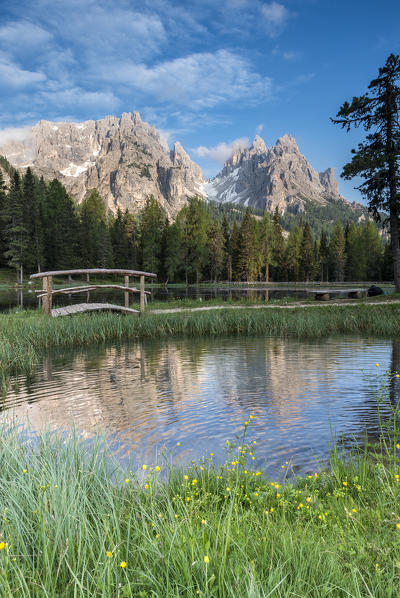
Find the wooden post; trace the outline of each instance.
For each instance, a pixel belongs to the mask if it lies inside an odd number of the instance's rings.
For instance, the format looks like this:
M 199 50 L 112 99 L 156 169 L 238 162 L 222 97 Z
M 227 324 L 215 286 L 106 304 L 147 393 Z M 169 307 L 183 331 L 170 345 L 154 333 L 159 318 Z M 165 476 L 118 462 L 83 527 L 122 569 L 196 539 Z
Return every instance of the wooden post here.
M 143 315 L 144 311 L 144 298 L 145 282 L 145 278 L 142 274 L 142 276 L 140 276 L 140 315 Z
M 50 314 L 51 314 L 52 304 L 52 276 L 48 276 L 43 278 L 43 285 L 42 289 L 44 293 L 46 293 L 44 297 L 42 299 L 42 308 L 45 313 Z
M 50 276 L 46 278 L 48 278 L 47 287 L 47 309 L 48 309 L 47 313 L 50 315 L 51 315 L 52 305 L 52 282 L 53 278 L 54 277 Z
M 125 297 L 125 307 L 128 308 L 129 306 L 129 292 L 126 292 L 124 293 Z M 125 287 L 129 287 L 129 276 L 125 276 L 124 278 L 125 280 Z
M 47 304 L 47 287 L 48 281 L 47 277 L 43 277 L 42 282 L 42 290 L 44 295 L 42 299 L 42 309 L 44 313 L 48 313 Z

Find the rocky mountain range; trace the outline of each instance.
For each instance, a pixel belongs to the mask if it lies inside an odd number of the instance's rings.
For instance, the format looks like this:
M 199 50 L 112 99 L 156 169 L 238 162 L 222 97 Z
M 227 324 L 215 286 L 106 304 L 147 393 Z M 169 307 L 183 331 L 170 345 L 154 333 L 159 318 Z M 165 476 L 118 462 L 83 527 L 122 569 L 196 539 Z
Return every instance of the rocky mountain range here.
M 47 179 L 58 178 L 74 198 L 80 203 L 88 190 L 96 188 L 114 212 L 118 206 L 136 213 L 142 208 L 147 198 L 152 194 L 159 202 L 172 219 L 191 195 L 200 194 L 203 181 L 201 168 L 193 163 L 178 141 L 171 151 L 156 129 L 141 120 L 139 113 L 124 113 L 120 118 L 108 116 L 101 120 L 78 123 L 65 123 L 40 121 L 32 129 L 32 133 L 26 140 L 10 142 L 0 148 L 0 155 L 4 155 L 13 166 L 22 169 L 30 166 L 35 173 Z
M 35 173 L 47 179 L 58 178 L 77 201 L 81 201 L 89 189 L 97 188 L 114 212 L 118 206 L 137 213 L 151 194 L 159 201 L 172 220 L 190 196 L 197 195 L 205 199 L 234 203 L 272 212 L 277 207 L 281 214 L 287 212 L 294 214 L 304 211 L 310 202 L 318 206 L 339 202 L 348 207 L 360 208 L 360 204 L 350 204 L 339 193 L 338 185 L 331 167 L 318 174 L 300 152 L 294 138 L 286 134 L 282 136 L 270 150 L 257 134 L 250 148 L 237 149 L 226 162 L 221 172 L 211 180 L 204 181 L 200 167 L 192 161 L 178 141 L 170 150 L 158 131 L 152 126 L 142 121 L 138 112 L 124 113 L 120 118 L 109 116 L 97 121 L 92 120 L 81 123 L 65 123 L 41 121 L 34 126 L 28 138 L 22 141 L 12 141 L 0 147 L 0 155 L 4 155 L 13 166 L 23 169 L 30 166 Z
M 301 153 L 294 138 L 285 133 L 271 149 L 267 148 L 262 138 L 256 135 L 251 147 L 237 150 L 225 164 L 221 173 L 203 185 L 202 189 L 209 199 L 238 204 L 272 212 L 277 208 L 281 214 L 285 212 L 297 213 L 305 210 L 306 204 L 310 201 L 321 206 L 334 201 L 345 203 L 348 208 L 352 205 L 340 195 L 337 182 L 332 167 L 318 174 Z

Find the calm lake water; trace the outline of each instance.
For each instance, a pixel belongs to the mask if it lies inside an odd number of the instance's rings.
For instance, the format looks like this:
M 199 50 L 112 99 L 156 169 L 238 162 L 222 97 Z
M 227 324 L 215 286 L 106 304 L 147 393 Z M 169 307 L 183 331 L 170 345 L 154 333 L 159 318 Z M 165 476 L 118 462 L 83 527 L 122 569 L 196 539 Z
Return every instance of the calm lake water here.
M 376 404 L 370 380 L 376 380 L 377 373 L 387 369 L 400 370 L 400 340 L 360 338 L 351 336 L 301 342 L 294 339 L 241 337 L 214 339 L 175 339 L 168 341 L 106 346 L 45 357 L 31 376 L 14 379 L 13 386 L 2 402 L 3 413 L 14 416 L 20 421 L 28 421 L 35 431 L 50 425 L 57 429 L 65 429 L 74 424 L 85 438 L 91 438 L 98 431 L 106 432 L 112 449 L 128 470 L 142 463 L 154 464 L 157 452 L 164 448 L 172 452 L 173 462 L 182 464 L 212 451 L 220 463 L 226 459 L 225 444 L 242 433 L 244 421 L 253 415 L 247 439 L 257 441 L 254 464 L 271 474 L 278 472 L 285 461 L 289 461 L 297 472 L 315 471 L 316 459 L 326 462 L 332 431 L 349 442 L 354 438 L 361 440 L 365 429 L 373 436 L 378 428 Z M 391 388 L 392 401 L 399 393 L 399 388 Z

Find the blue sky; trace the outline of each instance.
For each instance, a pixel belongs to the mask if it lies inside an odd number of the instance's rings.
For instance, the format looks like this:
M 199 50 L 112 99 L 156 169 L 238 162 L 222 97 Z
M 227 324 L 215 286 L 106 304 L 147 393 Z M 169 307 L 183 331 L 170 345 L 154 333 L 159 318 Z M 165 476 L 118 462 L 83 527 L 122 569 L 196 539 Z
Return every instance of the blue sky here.
M 208 0 L 185 2 L 169 0 L 50 0 L 0 0 L 0 142 L 11 136 L 24 136 L 26 128 L 41 119 L 76 121 L 101 118 L 106 115 L 138 110 L 143 118 L 162 131 L 170 145 L 178 139 L 193 159 L 201 165 L 206 176 L 217 173 L 236 140 L 246 145 L 258 131 L 269 147 L 284 133 L 294 135 L 301 151 L 319 172 L 332 165 L 338 175 L 362 135 L 359 131 L 347 134 L 329 121 L 345 100 L 362 93 L 391 52 L 400 53 L 400 3 L 395 0 Z M 340 180 L 341 193 L 352 201 L 361 199 L 351 183 Z

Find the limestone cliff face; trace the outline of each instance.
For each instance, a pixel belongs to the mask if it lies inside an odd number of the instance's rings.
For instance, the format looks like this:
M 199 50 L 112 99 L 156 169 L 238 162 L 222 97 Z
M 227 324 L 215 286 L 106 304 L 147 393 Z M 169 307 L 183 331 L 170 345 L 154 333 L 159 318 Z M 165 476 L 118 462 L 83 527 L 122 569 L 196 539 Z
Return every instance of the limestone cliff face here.
M 272 212 L 278 207 L 279 212 L 283 214 L 287 210 L 295 213 L 303 211 L 305 199 L 324 205 L 328 200 L 346 201 L 339 194 L 338 184 L 331 167 L 319 175 L 300 152 L 294 138 L 287 134 L 277 140 L 276 144 L 269 150 L 263 141 L 257 134 L 250 148 L 238 150 L 225 164 L 221 173 L 211 180 L 203 185 L 203 189 L 209 198 L 224 202 L 231 202 L 255 208 Z
M 128 209 L 132 212 L 138 212 L 151 194 L 159 201 L 169 217 L 173 218 L 186 202 L 188 197 L 199 194 L 203 179 L 200 167 L 193 163 L 179 143 L 170 151 L 155 128 L 141 120 L 139 113 L 125 113 L 119 118 L 108 116 L 101 120 L 78 123 L 58 123 L 41 121 L 33 127 L 31 136 L 27 141 L 10 143 L 0 148 L 0 155 L 5 155 L 14 166 L 21 168 L 30 166 L 35 173 L 49 179 L 58 178 L 77 201 L 81 201 L 89 189 L 96 188 L 106 200 L 109 207 L 114 211 L 119 207 Z
M 29 165 L 35 173 L 48 179 L 59 178 L 76 201 L 80 202 L 89 190 L 96 188 L 113 211 L 120 207 L 135 213 L 141 209 L 149 196 L 153 194 L 172 220 L 187 202 L 187 198 L 195 195 L 223 202 L 231 202 L 263 210 L 298 213 L 307 209 L 307 200 L 322 205 L 335 200 L 351 206 L 340 194 L 332 167 L 318 174 L 299 150 L 294 138 L 287 134 L 278 139 L 274 146 L 268 150 L 262 138 L 257 135 L 249 148 L 236 150 L 226 162 L 221 172 L 210 181 L 204 183 L 201 168 L 192 161 L 178 141 L 170 151 L 156 129 L 142 121 L 138 112 L 125 113 L 119 118 L 109 116 L 97 121 L 90 120 L 82 123 L 60 123 L 41 121 L 33 127 L 31 136 L 26 141 L 15 141 L 0 147 L 0 155 L 5 155 L 13 166 L 23 169 Z

